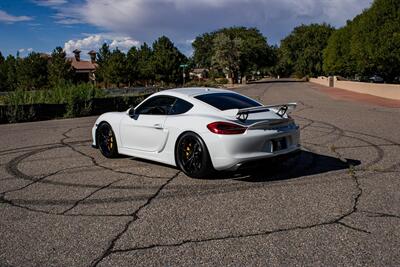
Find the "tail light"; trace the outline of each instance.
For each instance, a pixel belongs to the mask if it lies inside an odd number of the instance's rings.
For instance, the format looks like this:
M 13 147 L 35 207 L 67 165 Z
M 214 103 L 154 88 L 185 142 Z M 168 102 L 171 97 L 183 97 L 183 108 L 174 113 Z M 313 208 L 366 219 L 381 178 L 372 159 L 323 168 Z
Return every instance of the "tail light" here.
M 223 134 L 227 135 L 238 134 L 243 134 L 247 129 L 247 128 L 240 125 L 226 122 L 214 122 L 209 124 L 208 123 L 207 127 L 210 131 L 216 134 Z

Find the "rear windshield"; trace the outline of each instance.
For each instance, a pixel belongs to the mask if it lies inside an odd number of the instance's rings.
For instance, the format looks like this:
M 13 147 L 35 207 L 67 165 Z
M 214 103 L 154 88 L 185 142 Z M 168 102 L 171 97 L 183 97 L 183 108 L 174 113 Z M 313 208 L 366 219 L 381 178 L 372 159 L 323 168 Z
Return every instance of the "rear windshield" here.
M 250 99 L 245 97 L 238 94 L 228 93 L 213 93 L 209 94 L 205 94 L 197 96 L 194 97 L 220 110 L 239 109 L 260 106 L 262 106 L 261 105 L 253 100 Z

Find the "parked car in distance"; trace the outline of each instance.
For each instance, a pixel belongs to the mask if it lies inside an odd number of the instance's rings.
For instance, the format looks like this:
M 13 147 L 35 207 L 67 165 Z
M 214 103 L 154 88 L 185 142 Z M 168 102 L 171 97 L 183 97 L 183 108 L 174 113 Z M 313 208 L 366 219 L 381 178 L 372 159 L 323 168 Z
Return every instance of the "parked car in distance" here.
M 370 77 L 369 80 L 370 82 L 377 83 L 383 83 L 384 81 L 385 80 L 381 77 L 377 75 L 374 75 Z

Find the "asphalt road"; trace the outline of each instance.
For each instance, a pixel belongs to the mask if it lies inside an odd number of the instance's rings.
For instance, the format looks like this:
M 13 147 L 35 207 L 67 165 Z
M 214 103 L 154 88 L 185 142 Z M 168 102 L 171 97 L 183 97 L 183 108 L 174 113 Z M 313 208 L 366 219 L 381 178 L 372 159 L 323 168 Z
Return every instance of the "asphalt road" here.
M 267 103 L 298 102 L 299 106 L 293 116 L 301 126 L 303 151 L 298 161 L 291 161 L 279 166 L 265 165 L 251 173 L 221 174 L 219 179 L 190 179 L 174 168 L 132 158 L 104 159 L 98 150 L 90 148 L 90 131 L 95 117 L 6 125 L 0 125 L 0 266 L 145 266 L 242 265 L 301 265 L 400 266 L 400 109 L 380 107 L 351 101 L 335 100 L 308 83 L 266 83 L 247 86 L 236 90 Z

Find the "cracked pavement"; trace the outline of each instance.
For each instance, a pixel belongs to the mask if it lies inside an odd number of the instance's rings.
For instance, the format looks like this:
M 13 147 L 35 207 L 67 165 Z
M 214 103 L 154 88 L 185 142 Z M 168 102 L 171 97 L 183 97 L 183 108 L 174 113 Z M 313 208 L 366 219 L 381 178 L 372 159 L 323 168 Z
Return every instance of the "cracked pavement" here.
M 95 117 L 0 125 L 2 144 L 0 148 L 0 251 L 0 266 L 181 266 L 204 265 L 330 265 L 366 266 L 400 265 L 400 109 L 383 107 L 364 103 L 333 99 L 309 83 L 282 82 L 254 84 L 235 89 L 266 104 L 298 101 L 298 107 L 293 116 L 301 127 L 301 139 L 303 150 L 299 158 L 279 165 L 271 162 L 251 171 L 239 173 L 221 173 L 214 179 L 190 179 L 175 168 L 143 160 L 127 157 L 108 159 L 102 157 L 99 151 L 91 148 L 90 133 Z

